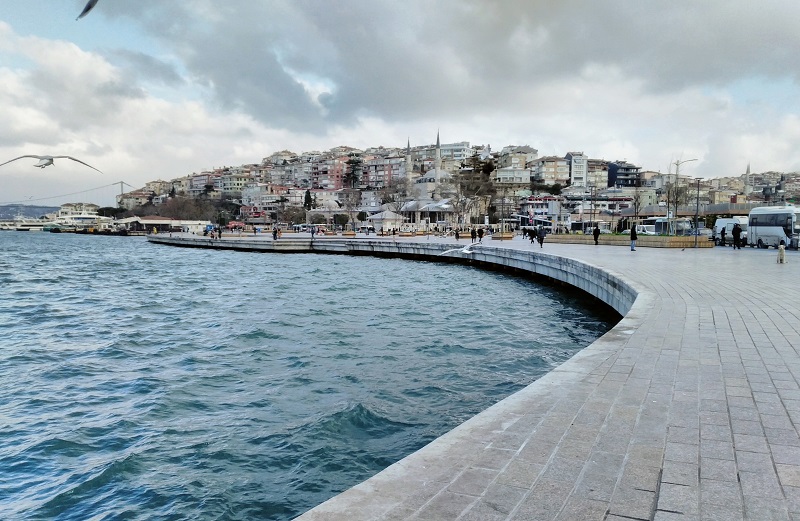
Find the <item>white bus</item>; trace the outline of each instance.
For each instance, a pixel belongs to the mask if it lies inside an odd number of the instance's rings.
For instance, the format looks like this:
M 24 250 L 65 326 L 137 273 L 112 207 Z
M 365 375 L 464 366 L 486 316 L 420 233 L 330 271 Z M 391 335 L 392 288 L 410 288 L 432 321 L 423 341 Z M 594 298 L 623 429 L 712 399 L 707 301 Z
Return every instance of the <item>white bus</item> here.
M 749 213 L 747 242 L 752 247 L 766 248 L 773 246 L 777 248 L 780 242 L 784 241 L 787 248 L 797 249 L 800 235 L 800 208 L 790 205 L 774 206 L 753 208 Z

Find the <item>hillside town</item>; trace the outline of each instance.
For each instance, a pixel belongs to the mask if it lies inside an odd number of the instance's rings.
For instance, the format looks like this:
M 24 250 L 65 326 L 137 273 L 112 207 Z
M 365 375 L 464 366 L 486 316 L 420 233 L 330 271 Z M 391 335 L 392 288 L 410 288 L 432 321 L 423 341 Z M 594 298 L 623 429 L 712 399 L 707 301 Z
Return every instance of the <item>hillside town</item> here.
M 148 182 L 143 188 L 116 196 L 118 206 L 132 212 L 146 208 L 145 213 L 156 214 L 172 201 L 184 199 L 213 202 L 221 209 L 213 219 L 222 224 L 234 222 L 244 227 L 284 227 L 305 222 L 344 229 L 407 229 L 462 228 L 477 224 L 494 227 L 546 224 L 553 231 L 583 230 L 597 222 L 605 229 L 613 229 L 622 218 L 705 214 L 706 208 L 745 203 L 769 204 L 794 201 L 800 194 L 800 174 L 775 172 L 751 173 L 749 164 L 740 175 L 728 175 L 704 180 L 684 174 L 693 158 L 672 162 L 668 172 L 652 171 L 626 161 L 590 158 L 583 152 L 568 151 L 562 156 L 540 156 L 537 149 L 527 145 L 507 146 L 495 152 L 490 145 L 471 146 L 469 142 L 441 143 L 437 133 L 435 144 L 401 148 L 376 147 L 363 150 L 341 145 L 324 152 L 276 152 L 256 163 L 217 168 L 172 179 Z

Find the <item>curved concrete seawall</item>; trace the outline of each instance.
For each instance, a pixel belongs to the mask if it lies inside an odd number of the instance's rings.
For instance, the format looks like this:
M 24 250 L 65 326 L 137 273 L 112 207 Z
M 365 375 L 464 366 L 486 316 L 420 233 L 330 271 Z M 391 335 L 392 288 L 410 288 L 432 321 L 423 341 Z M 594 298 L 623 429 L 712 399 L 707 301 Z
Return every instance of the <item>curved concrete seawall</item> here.
M 301 520 L 420 519 L 507 520 L 786 519 L 800 511 L 800 437 L 795 426 L 800 419 L 800 358 L 794 346 L 800 347 L 798 299 L 794 293 L 795 264 L 777 265 L 771 253 L 760 250 L 703 249 L 691 250 L 639 249 L 635 252 L 609 246 L 546 244 L 544 249 L 519 240 L 476 246 L 463 253 L 451 241 L 366 239 L 336 240 L 282 239 L 276 242 L 255 238 L 214 239 L 155 236 L 150 241 L 175 246 L 224 248 L 245 251 L 306 252 L 441 259 L 440 252 L 455 260 L 538 274 L 575 286 L 609 304 L 624 317 L 610 332 L 540 379 L 479 414 L 371 478 L 302 515 Z

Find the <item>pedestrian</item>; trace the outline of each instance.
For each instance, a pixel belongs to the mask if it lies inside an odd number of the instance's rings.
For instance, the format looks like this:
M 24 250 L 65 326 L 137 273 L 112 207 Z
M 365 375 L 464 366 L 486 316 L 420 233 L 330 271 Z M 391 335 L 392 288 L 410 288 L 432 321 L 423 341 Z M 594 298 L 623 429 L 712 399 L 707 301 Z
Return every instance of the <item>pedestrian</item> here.
M 473 227 L 470 232 L 471 240 L 472 244 L 473 243 L 476 241 L 477 235 L 476 229 Z
M 316 233 L 316 227 L 312 226 L 311 225 L 310 231 L 311 235 L 311 239 L 313 240 Z
M 476 233 L 477 233 L 478 241 L 480 244 L 482 241 L 482 239 L 484 235 L 484 230 L 483 228 L 479 228 Z
M 739 223 L 735 223 L 732 230 L 733 244 L 733 249 L 741 249 L 741 237 L 742 229 Z
M 720 245 L 722 246 L 726 246 L 726 228 L 722 227 L 720 231 Z
M 631 228 L 630 234 L 631 246 L 631 251 L 636 251 L 636 244 L 637 236 L 636 227 L 634 224 Z
M 543 244 L 546 236 L 546 232 L 544 226 L 540 226 L 537 232 L 537 240 L 541 249 L 543 246 Z
M 536 228 L 532 228 L 528 230 L 528 235 L 530 239 L 530 243 L 533 244 L 537 237 L 537 230 Z
M 278 239 L 278 229 L 277 227 L 273 227 L 272 236 L 274 241 Z
M 596 245 L 600 244 L 598 242 L 600 234 L 599 224 L 596 224 L 593 230 L 593 236 L 595 245 Z
M 454 232 L 456 242 L 457 241 L 458 241 L 460 237 L 459 231 L 457 228 Z
M 787 262 L 786 258 L 785 247 L 785 241 L 781 240 L 779 245 L 778 248 L 778 253 L 777 262 L 780 263 L 785 263 Z

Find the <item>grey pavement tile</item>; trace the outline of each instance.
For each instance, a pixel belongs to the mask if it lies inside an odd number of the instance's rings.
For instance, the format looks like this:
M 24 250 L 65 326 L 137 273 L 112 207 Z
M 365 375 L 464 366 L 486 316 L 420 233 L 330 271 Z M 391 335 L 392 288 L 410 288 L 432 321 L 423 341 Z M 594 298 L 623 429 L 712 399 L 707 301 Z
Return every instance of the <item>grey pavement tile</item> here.
M 516 456 L 516 451 L 496 449 L 489 447 L 477 454 L 471 464 L 474 467 L 498 470 L 503 468 Z
M 529 491 L 528 489 L 525 489 L 503 485 L 493 484 L 486 491 L 479 502 L 489 507 L 496 512 L 508 515 L 519 505 Z
M 494 510 L 491 505 L 488 505 L 481 500 L 480 500 L 467 512 L 462 516 L 458 518 L 458 521 L 504 521 L 508 515 Z
M 637 488 L 619 486 L 616 490 L 612 498 L 609 510 L 609 514 L 636 519 L 650 519 L 653 515 L 655 508 L 656 496 L 654 492 L 636 489 Z
M 700 416 L 701 428 L 705 425 L 729 425 L 731 420 L 729 415 L 728 415 L 727 411 L 722 412 L 718 411 L 701 411 Z
M 568 498 L 572 488 L 572 484 L 561 482 L 555 482 L 544 480 L 540 480 L 536 484 L 527 497 L 525 497 L 513 514 L 510 519 L 525 520 L 539 519 L 546 520 L 554 519 L 561 510 Z
M 764 430 L 760 421 L 745 420 L 732 418 L 731 421 L 731 425 L 733 433 L 755 435 L 764 435 Z
M 721 506 L 728 505 L 732 506 L 737 505 L 741 508 L 742 502 L 742 493 L 738 481 L 722 481 L 711 479 L 700 479 L 700 500 L 701 504 L 711 504 Z
M 760 421 L 760 416 L 758 411 L 753 404 L 749 406 L 743 407 L 731 406 L 729 410 L 732 419 L 736 419 L 752 421 Z
M 800 488 L 800 466 L 781 464 L 777 464 L 775 465 L 779 480 L 782 486 L 787 487 L 796 487 Z
M 731 460 L 708 458 L 701 458 L 700 475 L 700 479 L 710 479 L 724 481 L 729 481 L 738 482 L 737 467 L 735 461 Z
M 620 487 L 626 487 L 646 491 L 657 491 L 661 474 L 661 470 L 660 466 L 648 466 L 629 461 L 624 467 L 620 481 Z
M 800 465 L 800 447 L 774 444 L 770 446 L 770 448 L 775 463 L 791 465 Z
M 731 426 L 727 425 L 702 425 L 700 434 L 703 439 L 726 441 L 730 441 L 732 438 Z
M 765 453 L 769 452 L 767 441 L 765 436 L 760 436 L 736 433 L 734 436 L 734 442 L 736 450 L 752 452 L 761 452 Z
M 745 387 L 726 386 L 726 393 L 728 397 L 745 397 L 750 398 L 754 394 L 751 390 L 749 386 Z
M 707 505 L 701 504 L 701 510 L 700 521 L 744 521 L 744 510 L 740 503 L 740 506 L 724 505 Z
M 794 428 L 766 428 L 765 426 L 764 432 L 769 444 L 795 446 L 800 446 L 800 437 Z
M 667 443 L 665 449 L 665 454 L 664 459 L 667 460 L 695 464 L 696 466 L 699 462 L 699 451 L 698 446 L 693 444 L 673 443 Z
M 742 471 L 755 472 L 772 472 L 774 467 L 773 461 L 771 455 L 766 453 L 758 453 L 742 451 L 736 451 L 736 460 L 737 468 Z
M 783 414 L 761 414 L 761 422 L 765 428 L 793 430 L 794 427 L 788 415 L 784 412 Z
M 444 491 L 430 500 L 412 519 L 421 520 L 440 521 L 446 519 L 455 519 L 470 508 L 473 504 L 477 502 L 478 498 L 471 496 L 467 496 Z
M 800 515 L 800 487 L 787 486 L 784 484 L 783 488 L 784 492 L 788 505 L 788 509 L 790 513 L 794 513 Z
M 675 426 L 673 425 L 668 428 L 667 437 L 668 442 L 672 443 L 695 444 L 695 445 L 699 444 L 700 436 L 700 432 L 699 428 Z
M 703 457 L 718 459 L 725 459 L 734 460 L 734 447 L 733 443 L 726 441 L 712 440 L 702 439 L 700 446 L 700 455 Z
M 700 470 L 696 464 L 686 463 L 671 461 L 664 461 L 661 479 L 662 483 L 668 483 L 689 486 L 698 486 L 698 475 Z
M 660 488 L 657 505 L 658 511 L 666 511 L 688 515 L 699 515 L 699 490 L 697 487 L 672 484 L 666 483 L 662 483 Z
M 543 464 L 534 463 L 520 459 L 514 459 L 499 474 L 496 480 L 496 483 L 515 487 L 530 488 L 539 477 L 544 468 Z
M 601 521 L 605 519 L 610 505 L 604 501 L 599 501 L 588 498 L 571 496 L 564 507 L 561 513 L 556 517 L 556 521 L 568 521 L 585 520 L 589 521 L 594 520 Z
M 747 520 L 768 521 L 789 521 L 789 513 L 785 501 L 777 500 L 766 498 L 750 496 L 744 496 L 745 515 Z
M 718 399 L 700 399 L 700 411 L 722 412 L 726 412 L 728 409 L 728 404 L 726 400 Z
M 468 468 L 452 483 L 448 486 L 447 490 L 452 493 L 476 496 L 482 495 L 491 482 L 495 479 L 498 473 L 496 470 L 476 468 Z
M 777 499 L 783 499 L 784 497 L 778 478 L 774 473 L 767 473 L 739 471 L 742 492 L 744 496 Z

